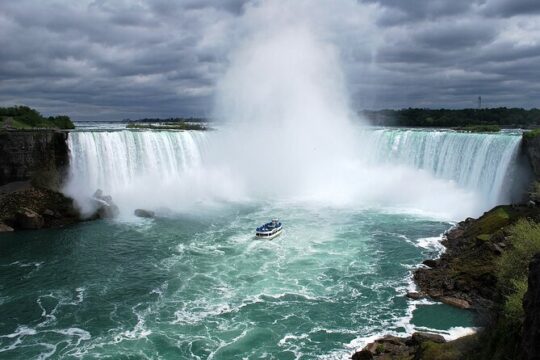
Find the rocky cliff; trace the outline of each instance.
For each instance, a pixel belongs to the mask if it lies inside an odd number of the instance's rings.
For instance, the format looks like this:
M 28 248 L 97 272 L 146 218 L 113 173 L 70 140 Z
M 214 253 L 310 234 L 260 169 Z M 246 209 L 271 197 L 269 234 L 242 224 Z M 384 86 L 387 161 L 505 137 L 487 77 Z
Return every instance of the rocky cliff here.
M 69 150 L 66 142 L 68 134 L 68 132 L 49 130 L 33 131 L 0 131 L 0 186 L 13 182 L 22 181 L 31 181 L 33 185 L 54 189 L 58 189 L 60 185 L 69 161 Z
M 524 135 L 522 144 L 523 150 L 528 159 L 534 174 L 536 180 L 540 180 L 540 136 L 528 135 Z
M 68 133 L 54 130 L 33 130 L 31 131 L 0 131 L 0 233 L 16 230 L 39 229 L 45 227 L 57 227 L 79 222 L 79 214 L 71 200 L 59 192 L 69 161 L 69 150 L 66 142 Z
M 523 326 L 522 340 L 523 360 L 536 360 L 540 359 L 540 252 L 534 256 L 534 257 L 529 266 L 528 289 L 523 301 L 523 307 L 525 314 Z

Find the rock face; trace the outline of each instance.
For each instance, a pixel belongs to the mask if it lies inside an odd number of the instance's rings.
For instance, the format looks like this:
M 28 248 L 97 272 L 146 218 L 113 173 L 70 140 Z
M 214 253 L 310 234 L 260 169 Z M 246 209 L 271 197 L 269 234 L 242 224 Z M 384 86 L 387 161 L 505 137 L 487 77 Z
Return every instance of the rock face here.
M 134 211 L 134 215 L 138 217 L 147 218 L 154 218 L 155 216 L 155 215 L 154 211 L 147 210 L 141 209 L 137 209 Z
M 432 298 L 453 306 L 464 308 L 488 309 L 501 300 L 501 295 L 497 288 L 497 280 L 496 276 L 497 260 L 510 244 L 506 227 L 521 218 L 529 218 L 536 221 L 540 221 L 540 214 L 538 210 L 524 205 L 517 206 L 498 206 L 487 212 L 477 219 L 467 219 L 446 233 L 442 242 L 447 249 L 437 261 L 424 261 L 431 268 L 419 268 L 414 273 L 414 279 L 420 291 Z
M 102 189 L 97 189 L 92 198 L 95 204 L 96 209 L 96 215 L 95 217 L 103 219 L 111 219 L 117 217 L 119 214 L 119 209 L 117 205 L 113 201 L 111 195 L 104 195 Z
M 44 225 L 44 221 L 43 217 L 34 211 L 28 208 L 22 208 L 15 214 L 15 220 L 18 228 L 23 229 L 41 229 Z
M 11 227 L 1 222 L 0 223 L 0 233 L 5 232 L 11 232 L 15 230 Z
M 443 296 L 439 298 L 438 299 L 438 300 L 448 305 L 463 309 L 467 309 L 471 308 L 471 303 L 470 305 L 469 301 L 449 296 Z
M 476 335 L 469 335 L 447 343 L 441 335 L 421 332 L 417 332 L 406 338 L 401 338 L 393 336 L 386 336 L 366 345 L 362 350 L 355 353 L 350 357 L 354 360 L 371 360 L 369 359 L 382 360 L 398 359 L 405 360 L 438 360 L 442 359 L 449 360 L 461 360 L 465 358 L 475 358 L 468 356 L 473 348 L 476 340 Z
M 523 150 L 526 155 L 528 159 L 536 179 L 540 181 L 540 136 L 532 137 L 533 138 L 524 136 L 522 146 L 523 146 Z
M 30 180 L 34 185 L 54 189 L 59 189 L 64 173 L 69 161 L 69 150 L 66 142 L 68 134 L 62 131 L 46 130 L 22 131 L 0 131 L 0 186 L 12 182 Z
M 534 257 L 529 266 L 528 290 L 524 297 L 523 306 L 525 314 L 522 337 L 522 344 L 523 360 L 536 360 L 540 359 L 540 252 L 534 256 Z
M 67 132 L 52 130 L 31 130 L 27 131 L 19 130 L 12 131 L 2 130 L 0 134 L 0 231 L 35 229 L 62 226 L 80 221 L 79 213 L 74 206 L 73 201 L 59 192 L 69 161 L 69 150 L 67 144 Z
M 421 332 L 416 332 L 411 336 L 412 343 L 416 344 L 420 344 L 426 341 L 431 341 L 437 343 L 445 343 L 446 341 L 443 336 L 437 334 Z

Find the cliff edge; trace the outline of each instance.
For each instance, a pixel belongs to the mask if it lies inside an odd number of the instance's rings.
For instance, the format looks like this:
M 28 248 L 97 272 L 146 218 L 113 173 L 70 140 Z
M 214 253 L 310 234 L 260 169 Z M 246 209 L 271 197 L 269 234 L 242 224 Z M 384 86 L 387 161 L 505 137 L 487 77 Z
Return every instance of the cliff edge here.
M 68 133 L 64 131 L 46 130 L 31 130 L 29 131 L 19 130 L 17 131 L 0 131 L 0 186 L 13 182 L 25 181 L 29 181 L 34 185 L 55 190 L 59 189 L 66 170 L 69 163 L 69 150 L 67 144 L 67 139 Z
M 46 227 L 57 227 L 79 222 L 79 214 L 75 207 L 72 199 L 68 198 L 59 192 L 69 164 L 69 150 L 67 144 L 67 132 L 55 130 L 5 130 L 0 132 L 0 232 L 5 232 L 23 229 L 38 229 Z

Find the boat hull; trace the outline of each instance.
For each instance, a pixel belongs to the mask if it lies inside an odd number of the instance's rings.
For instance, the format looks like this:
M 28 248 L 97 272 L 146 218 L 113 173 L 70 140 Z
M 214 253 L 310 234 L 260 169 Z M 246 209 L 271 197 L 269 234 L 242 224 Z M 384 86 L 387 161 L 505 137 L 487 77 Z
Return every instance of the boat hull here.
M 265 239 L 272 239 L 280 235 L 281 235 L 282 231 L 281 227 L 280 229 L 272 233 L 268 232 L 264 232 L 256 233 L 256 237 L 258 238 Z

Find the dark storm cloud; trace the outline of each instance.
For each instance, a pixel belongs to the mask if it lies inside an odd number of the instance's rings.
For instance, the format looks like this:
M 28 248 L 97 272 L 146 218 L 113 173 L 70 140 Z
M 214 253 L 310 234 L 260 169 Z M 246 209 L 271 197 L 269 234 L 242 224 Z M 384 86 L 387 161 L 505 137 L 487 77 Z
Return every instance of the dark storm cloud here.
M 504 17 L 527 14 L 540 14 L 540 1 L 536 0 L 516 0 L 512 1 L 506 0 L 490 0 L 492 1 L 487 1 L 483 4 L 485 13 L 489 15 Z
M 465 23 L 457 21 L 451 24 L 438 24 L 430 26 L 426 29 L 415 34 L 415 39 L 419 45 L 433 49 L 444 49 L 453 50 L 476 46 L 489 43 L 495 39 L 497 34 L 490 26 L 485 26 L 479 25 L 474 22 L 469 22 Z
M 205 116 L 211 113 L 213 91 L 217 80 L 227 67 L 228 55 L 239 39 L 258 28 L 256 23 L 242 28 L 246 12 L 264 1 L 216 0 L 148 0 L 135 2 L 126 0 L 48 0 L 20 0 L 0 2 L 0 104 L 25 104 L 36 107 L 44 113 L 67 113 L 77 119 L 118 119 L 129 117 L 190 115 Z M 372 0 L 362 3 L 355 14 L 354 0 L 343 0 L 331 4 L 344 4 L 347 10 L 332 17 L 331 11 L 292 14 L 300 20 L 309 16 L 327 16 L 321 25 L 341 51 L 353 103 L 358 108 L 372 108 L 418 106 L 471 107 L 479 94 L 492 106 L 540 106 L 540 76 L 537 65 L 540 61 L 540 6 L 539 0 L 415 0 Z M 367 24 L 363 17 L 364 10 L 370 13 Z M 311 7 L 319 6 L 317 2 L 308 2 Z
M 157 116 L 205 114 L 210 102 L 209 96 L 218 66 L 211 65 L 224 59 L 224 48 L 220 48 L 221 35 L 218 30 L 221 22 L 227 22 L 231 12 L 238 12 L 241 7 L 237 1 L 222 2 L 216 7 L 210 3 L 194 6 L 194 2 L 186 2 L 184 7 L 177 2 L 160 1 L 141 3 L 115 1 L 67 2 L 20 1 L 0 4 L 0 42 L 2 49 L 0 56 L 0 101 L 5 104 L 25 103 L 39 108 L 44 112 L 68 112 L 76 118 L 94 117 L 94 108 L 102 106 L 111 117 L 139 116 L 134 111 L 142 116 Z M 168 12 L 168 16 L 161 15 L 160 11 Z
M 400 21 L 413 22 L 422 19 L 454 16 L 470 12 L 477 2 L 473 0 L 455 0 L 451 1 L 445 0 L 417 0 L 413 1 L 393 0 L 368 0 L 371 2 L 380 4 L 388 9 L 387 15 L 393 18 L 388 22 L 396 22 Z M 384 23 L 385 19 L 380 19 Z

